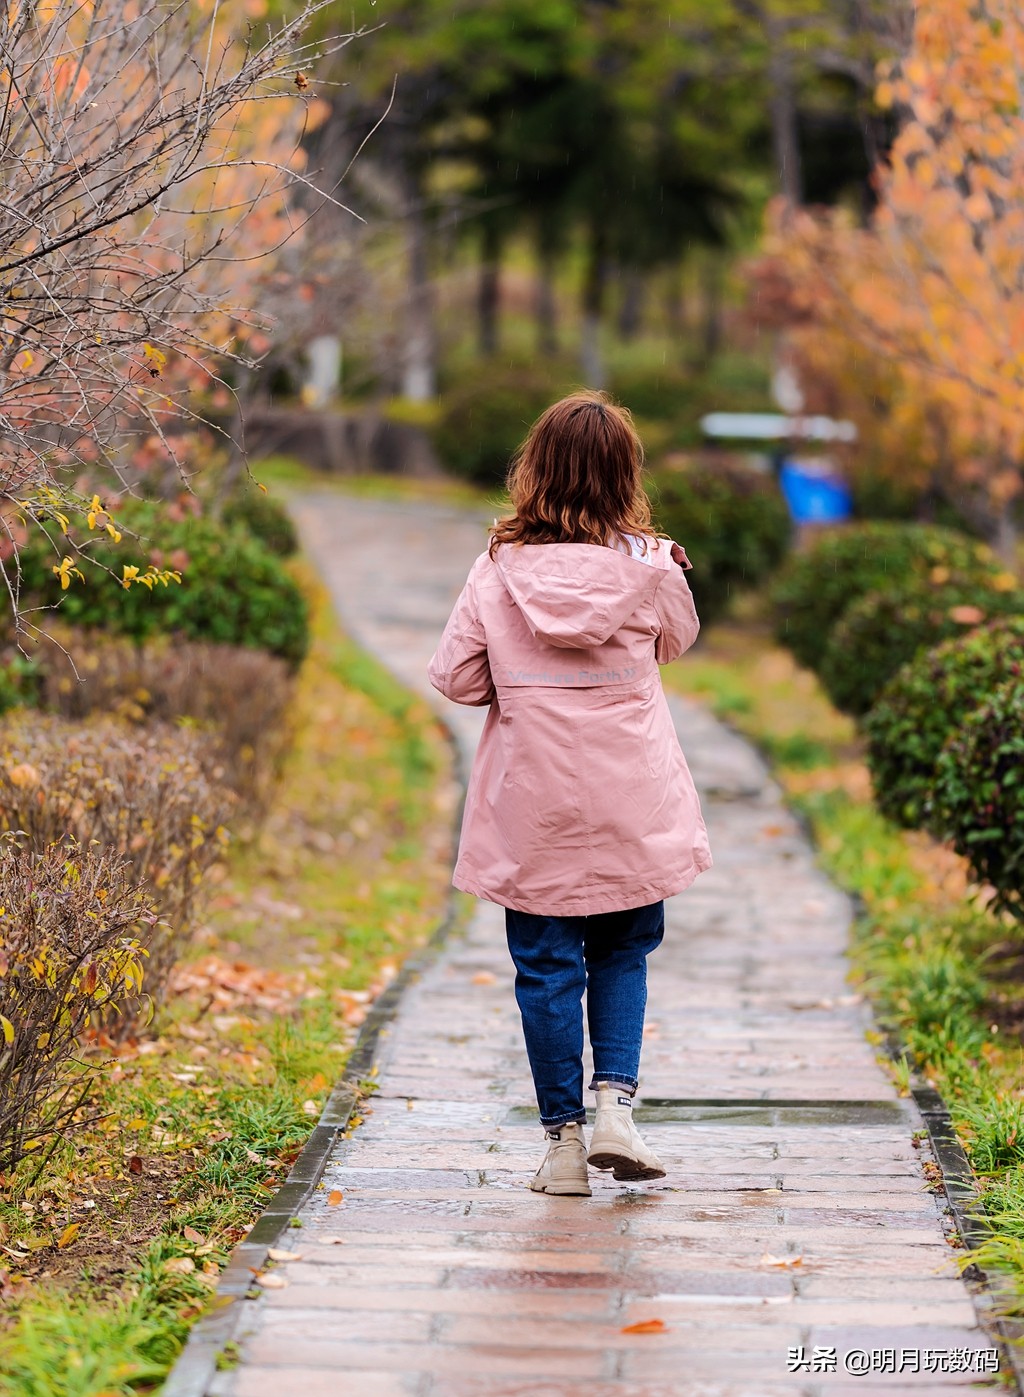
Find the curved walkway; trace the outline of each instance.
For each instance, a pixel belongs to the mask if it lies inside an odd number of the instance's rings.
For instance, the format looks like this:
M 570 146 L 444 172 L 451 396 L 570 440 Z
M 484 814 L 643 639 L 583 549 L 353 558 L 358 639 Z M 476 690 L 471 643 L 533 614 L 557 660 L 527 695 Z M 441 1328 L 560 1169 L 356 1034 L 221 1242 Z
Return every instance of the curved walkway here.
M 673 699 L 674 718 L 704 803 L 716 867 L 669 904 L 665 944 L 652 960 L 649 1018 L 637 1119 L 670 1169 L 664 1182 L 625 1186 L 595 1175 L 591 1200 L 546 1198 L 525 1189 L 543 1150 L 513 994 L 500 908 L 480 902 L 469 926 L 409 991 L 379 1051 L 380 1089 L 364 1124 L 335 1148 L 323 1189 L 304 1210 L 296 1260 L 278 1268 L 287 1284 L 253 1304 L 236 1370 L 218 1375 L 210 1397 L 671 1397 L 772 1397 L 775 1393 L 941 1394 L 998 1380 L 979 1375 L 976 1351 L 992 1349 L 955 1267 L 941 1199 L 928 1190 L 913 1132 L 922 1125 L 912 1101 L 899 1099 L 864 1036 L 870 1014 L 845 983 L 849 904 L 816 867 L 812 852 L 757 755 L 696 705 Z M 347 629 L 412 687 L 436 697 L 469 757 L 483 714 L 445 704 L 428 686 L 424 668 L 470 564 L 485 543 L 484 520 L 463 510 L 359 500 L 326 493 L 301 497 L 294 506 L 307 548 L 321 569 Z M 894 1350 L 864 1376 L 851 1374 L 849 1353 Z M 625 1334 L 625 1325 L 662 1320 L 664 1332 Z M 790 1349 L 804 1365 L 790 1375 Z

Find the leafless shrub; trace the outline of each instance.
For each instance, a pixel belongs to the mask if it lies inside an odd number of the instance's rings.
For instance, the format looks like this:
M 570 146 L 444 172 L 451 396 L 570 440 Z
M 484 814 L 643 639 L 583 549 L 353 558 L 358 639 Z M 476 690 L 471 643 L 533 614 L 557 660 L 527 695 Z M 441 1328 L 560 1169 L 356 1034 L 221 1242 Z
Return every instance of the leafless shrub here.
M 135 880 L 127 857 L 62 841 L 33 849 L 28 840 L 7 834 L 0 841 L 0 1168 L 12 1168 L 20 1159 L 43 1148 L 47 1138 L 71 1128 L 91 1082 L 92 1070 L 77 1058 L 77 1041 L 87 1025 L 113 1013 L 121 999 L 137 997 L 145 959 L 144 947 L 160 924 L 150 896 Z
M 153 923 L 144 942 L 147 951 L 145 993 L 150 1001 L 158 1000 L 181 947 L 190 933 L 203 875 L 220 855 L 227 838 L 223 823 L 235 802 L 230 792 L 206 775 L 210 756 L 205 737 L 162 725 L 133 730 L 118 720 L 106 718 L 83 725 L 26 711 L 8 715 L 0 728 L 0 830 L 22 832 L 28 848 L 37 853 L 62 840 L 124 856 L 133 877 L 150 892 L 161 920 Z M 111 1023 L 112 1036 L 123 1036 L 137 1021 L 146 1004 L 138 996 L 125 1004 L 119 1021 Z
M 250 369 L 270 343 L 254 277 L 322 204 L 341 206 L 306 170 L 301 137 L 328 110 L 309 75 L 322 55 L 343 48 L 352 34 L 311 44 L 305 36 L 311 22 L 332 0 L 295 0 L 290 13 L 253 23 L 246 0 L 167 4 L 160 0 L 14 0 L 0 7 L 0 67 L 5 72 L 0 112 L 0 286 L 0 563 L 15 612 L 20 588 L 16 554 L 28 528 L 40 527 L 52 540 L 55 565 L 89 561 L 95 534 L 66 528 L 66 518 L 85 502 L 73 483 L 82 471 L 100 473 L 104 506 L 90 511 L 99 534 L 117 527 L 110 508 L 131 479 L 129 446 L 148 435 L 149 469 L 187 478 L 185 436 L 200 419 L 197 395 L 210 393 L 226 360 Z M 298 186 L 308 195 L 301 211 L 289 195 Z

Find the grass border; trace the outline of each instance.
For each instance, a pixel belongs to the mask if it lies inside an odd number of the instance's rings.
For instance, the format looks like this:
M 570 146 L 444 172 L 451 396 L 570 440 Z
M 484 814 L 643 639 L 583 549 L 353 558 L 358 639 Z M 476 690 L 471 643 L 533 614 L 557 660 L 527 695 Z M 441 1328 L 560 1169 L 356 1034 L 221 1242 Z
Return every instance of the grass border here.
M 936 1160 L 949 1210 L 966 1248 L 974 1249 L 987 1240 L 990 1231 L 983 1199 L 976 1185 L 972 1169 L 945 1102 L 938 1090 L 917 1080 L 909 1089 L 928 1132 L 929 1142 Z M 1013 1378 L 1018 1394 L 1024 1394 L 1024 1320 L 1001 1313 L 999 1301 L 1006 1292 L 998 1283 L 998 1273 L 987 1272 L 974 1260 L 960 1272 L 982 1326 L 997 1338 L 1009 1364 L 1009 1375 Z M 906 1051 L 889 1032 L 884 1032 L 883 1045 L 893 1061 L 908 1061 Z
M 315 1191 L 339 1137 L 347 1130 L 363 1095 L 361 1085 L 373 1072 L 380 1036 L 399 1011 L 405 991 L 437 958 L 460 919 L 460 903 L 454 888 L 449 888 L 444 915 L 425 945 L 408 960 L 372 1006 L 361 1027 L 342 1076 L 327 1099 L 318 1122 L 286 1178 L 244 1238 L 235 1248 L 221 1274 L 209 1309 L 198 1318 L 161 1389 L 159 1397 L 205 1397 L 218 1372 L 218 1358 L 235 1343 L 263 1293 L 251 1298 L 255 1272 L 265 1267 L 269 1252 L 290 1229 L 291 1220 Z M 452 821 L 453 841 L 458 841 L 467 789 L 465 756 L 454 730 L 440 714 L 436 714 L 452 755 L 452 771 L 459 793 Z

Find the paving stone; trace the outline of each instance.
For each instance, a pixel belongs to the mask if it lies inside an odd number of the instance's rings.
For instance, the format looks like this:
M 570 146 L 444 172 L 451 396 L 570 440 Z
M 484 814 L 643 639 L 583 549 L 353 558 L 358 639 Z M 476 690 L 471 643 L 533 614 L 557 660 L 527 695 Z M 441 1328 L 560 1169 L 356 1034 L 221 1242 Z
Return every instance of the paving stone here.
M 602 1352 L 579 1348 L 521 1349 L 492 1340 L 471 1345 L 435 1343 L 409 1344 L 365 1341 L 350 1329 L 345 1339 L 297 1340 L 283 1334 L 264 1332 L 245 1341 L 245 1362 L 287 1370 L 295 1367 L 328 1369 L 335 1374 L 358 1374 L 364 1369 L 387 1372 L 462 1374 L 489 1373 L 523 1377 L 533 1375 L 548 1378 L 560 1375 L 575 1378 L 610 1376 L 608 1357 Z
M 388 1372 L 374 1372 L 363 1369 L 358 1373 L 358 1388 L 339 1379 L 338 1373 L 329 1369 L 291 1368 L 287 1371 L 287 1389 L 282 1384 L 281 1366 L 261 1367 L 247 1363 L 244 1368 L 231 1374 L 222 1374 L 213 1387 L 208 1389 L 209 1397 L 222 1397 L 223 1393 L 235 1397 L 302 1397 L 341 1397 L 346 1391 L 357 1397 L 416 1397 L 419 1385 L 416 1375 Z
M 302 1259 L 278 1267 L 288 1285 L 266 1294 L 248 1316 L 239 1368 L 218 1375 L 210 1397 L 612 1397 L 825 1397 L 840 1387 L 863 1396 L 963 1392 L 963 1375 L 787 1374 L 787 1348 L 799 1345 L 989 1347 L 948 1244 L 941 1200 L 925 1190 L 928 1150 L 911 1144 L 921 1122 L 912 1099 L 900 1098 L 864 1033 L 872 1024 L 869 1006 L 847 981 L 850 905 L 825 876 L 759 755 L 695 703 L 672 697 L 671 711 L 701 793 L 716 866 L 666 906 L 666 938 L 653 960 L 637 1119 L 670 1166 L 667 1179 L 633 1186 L 594 1176 L 591 1199 L 546 1198 L 527 1189 L 544 1149 L 515 1005 L 501 909 L 480 901 L 464 932 L 410 985 L 377 1047 L 379 1089 L 354 1137 L 338 1141 L 321 1188 L 302 1211 L 303 1232 L 288 1241 Z M 441 506 L 350 499 L 326 492 L 297 502 L 297 521 L 351 634 L 433 702 L 424 669 L 470 563 L 486 544 L 485 516 Z M 468 762 L 485 714 L 437 701 Z M 651 1317 L 665 1321 L 665 1334 L 624 1336 L 622 1326 Z M 803 1257 L 801 1267 L 772 1267 L 763 1254 Z M 379 569 L 380 539 L 389 540 L 388 576 Z M 328 1206 L 327 1192 L 340 1186 L 344 1204 Z

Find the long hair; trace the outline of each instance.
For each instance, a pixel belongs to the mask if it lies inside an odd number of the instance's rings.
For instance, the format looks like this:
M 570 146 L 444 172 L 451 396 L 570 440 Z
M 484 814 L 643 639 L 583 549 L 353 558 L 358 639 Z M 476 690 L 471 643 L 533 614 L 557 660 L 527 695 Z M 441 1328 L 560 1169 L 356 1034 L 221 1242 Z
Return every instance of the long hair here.
M 614 404 L 606 393 L 586 390 L 573 393 L 551 405 L 534 424 L 511 462 L 506 484 L 515 513 L 495 523 L 489 548 L 492 559 L 499 543 L 530 544 L 569 542 L 608 545 L 614 534 L 630 533 L 645 538 L 658 536 L 652 526 L 650 504 L 642 484 L 644 450 L 628 409 Z

